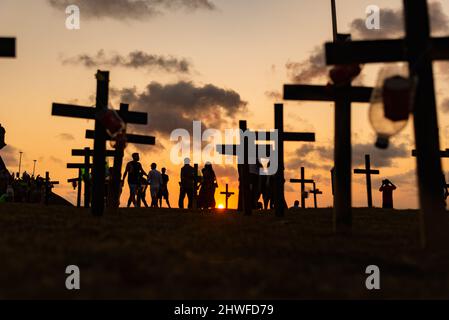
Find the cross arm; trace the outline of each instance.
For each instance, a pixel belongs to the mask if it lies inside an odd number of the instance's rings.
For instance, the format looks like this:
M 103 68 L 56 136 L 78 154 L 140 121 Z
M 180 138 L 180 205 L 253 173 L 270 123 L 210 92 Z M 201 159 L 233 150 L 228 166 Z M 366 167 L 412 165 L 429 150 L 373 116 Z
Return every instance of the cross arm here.
M 52 106 L 52 115 L 55 116 L 60 116 L 77 118 L 88 119 L 95 119 L 96 113 L 96 109 L 92 107 L 86 107 L 67 104 L 53 103 Z
M 71 154 L 73 155 L 71 156 L 84 156 L 88 155 L 89 156 L 93 156 L 94 152 L 94 150 L 92 149 L 87 150 L 89 151 L 82 149 L 73 149 Z M 117 153 L 113 150 L 107 150 L 106 152 L 106 156 L 109 157 L 114 157 L 116 154 Z
M 14 58 L 16 55 L 16 40 L 15 38 L 11 38 L 7 37 L 9 38 L 0 38 L 0 57 L 7 57 Z
M 305 180 L 299 179 L 290 179 L 290 182 L 293 183 L 303 183 L 305 184 L 314 183 L 314 180 L 310 179 L 303 179 Z
M 326 43 L 325 46 L 326 64 L 330 65 L 342 64 L 361 63 L 372 63 L 406 61 L 407 59 L 406 44 L 405 40 L 378 40 L 374 41 L 355 41 L 335 43 Z M 431 38 L 430 55 L 433 60 L 447 60 L 449 57 L 449 37 Z
M 238 145 L 217 145 L 216 148 L 216 150 L 219 154 L 226 155 L 236 156 L 237 155 L 237 151 L 240 146 Z M 231 152 L 232 153 L 227 153 L 227 152 Z
M 125 123 L 134 124 L 139 124 L 144 125 L 148 124 L 148 114 L 144 112 L 137 112 L 131 111 L 117 110 L 117 111 L 119 115 Z
M 440 157 L 443 158 L 449 158 L 449 149 L 445 149 L 447 150 L 441 150 L 440 153 Z M 412 150 L 412 156 L 415 157 L 417 156 L 417 152 L 416 150 Z
M 357 174 L 373 174 L 377 175 L 381 173 L 380 172 L 379 170 L 370 170 L 368 171 L 364 169 L 354 169 L 354 173 Z
M 147 145 L 155 145 L 156 139 L 155 137 L 151 136 L 147 136 L 132 134 L 126 134 L 126 138 L 128 143 L 140 144 Z M 84 136 L 88 139 L 93 139 L 95 138 L 95 134 L 93 130 L 86 130 L 86 135 Z M 108 136 L 107 138 L 108 140 L 112 140 L 112 138 Z
M 291 100 L 314 101 L 335 101 L 340 96 L 346 97 L 352 102 L 368 103 L 371 99 L 373 88 L 367 87 L 358 87 L 356 86 L 352 87 L 336 88 L 332 86 L 306 85 L 284 85 L 284 100 Z
M 298 142 L 302 141 L 307 142 L 314 142 L 315 140 L 315 133 L 308 133 L 290 132 L 284 132 L 283 135 L 283 140 L 293 142 L 293 141 Z

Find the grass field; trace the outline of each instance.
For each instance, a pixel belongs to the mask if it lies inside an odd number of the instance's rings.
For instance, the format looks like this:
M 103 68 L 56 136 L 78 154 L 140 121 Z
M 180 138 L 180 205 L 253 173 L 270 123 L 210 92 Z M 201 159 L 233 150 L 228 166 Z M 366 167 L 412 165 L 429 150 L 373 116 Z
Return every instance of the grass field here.
M 428 255 L 419 248 L 417 218 L 416 211 L 391 211 L 354 209 L 354 233 L 350 236 L 334 236 L 331 229 L 331 209 L 289 211 L 285 219 L 276 218 L 270 213 L 255 213 L 251 218 L 232 212 L 207 213 L 174 210 L 123 209 L 96 219 L 83 209 L 12 204 L 1 204 L 0 212 L 0 298 L 75 298 L 200 299 L 227 299 L 394 298 L 449 298 L 449 257 Z M 81 273 L 81 291 L 68 291 L 65 287 L 65 267 L 73 264 L 79 266 Z M 373 264 L 379 266 L 381 271 L 381 290 L 373 292 L 365 288 L 366 267 Z

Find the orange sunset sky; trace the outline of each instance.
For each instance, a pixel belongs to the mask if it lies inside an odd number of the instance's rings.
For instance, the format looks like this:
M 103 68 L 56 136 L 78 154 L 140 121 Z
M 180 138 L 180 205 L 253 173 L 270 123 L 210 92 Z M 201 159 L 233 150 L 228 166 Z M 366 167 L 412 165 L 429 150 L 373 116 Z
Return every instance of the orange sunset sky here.
M 53 178 L 62 182 L 54 191 L 74 202 L 76 194 L 66 180 L 75 176 L 77 171 L 66 169 L 66 163 L 83 161 L 70 156 L 71 149 L 93 146 L 92 141 L 84 139 L 84 130 L 93 128 L 92 121 L 51 116 L 51 102 L 70 103 L 88 106 L 94 105 L 96 69 L 110 70 L 110 106 L 117 108 L 120 102 L 129 102 L 131 110 L 149 112 L 149 126 L 129 125 L 129 131 L 157 136 L 157 146 L 127 147 L 125 161 L 129 161 L 131 152 L 139 151 L 146 171 L 152 162 L 167 167 L 171 180 L 169 186 L 172 205 L 177 205 L 179 167 L 171 163 L 169 157 L 173 143 L 169 141 L 170 131 L 177 128 L 192 129 L 192 120 L 202 120 L 205 127 L 222 129 L 235 127 L 239 119 L 246 119 L 251 129 L 271 129 L 274 125 L 273 103 L 281 101 L 282 86 L 287 83 L 326 84 L 326 69 L 321 63 L 324 43 L 332 38 L 330 0 L 167 0 L 163 1 L 99 0 L 0 0 L 0 35 L 17 37 L 17 59 L 0 59 L 0 122 L 7 130 L 6 141 L 8 145 L 0 154 L 11 171 L 17 171 L 19 151 L 23 151 L 22 169 L 32 172 L 33 160 L 37 160 L 37 173 L 42 175 L 48 170 Z M 332 202 L 329 170 L 332 166 L 333 142 L 333 105 L 329 103 L 309 103 L 285 102 L 285 124 L 288 131 L 311 131 L 316 133 L 316 143 L 290 143 L 286 145 L 286 179 L 298 178 L 300 166 L 306 166 L 306 177 L 317 180 L 317 185 L 324 193 L 319 199 L 320 207 L 330 206 Z M 392 146 L 386 152 L 374 148 L 375 135 L 368 119 L 368 105 L 356 105 L 352 107 L 353 167 L 362 167 L 365 153 L 370 153 L 373 167 L 382 172 L 373 179 L 374 205 L 381 206 L 381 196 L 378 190 L 381 179 L 388 178 L 400 188 L 395 194 L 395 206 L 399 208 L 416 208 L 418 204 L 415 174 L 415 160 L 410 156 L 414 141 L 411 124 L 392 140 Z M 402 0 L 337 0 L 339 32 L 352 32 L 353 39 L 398 38 L 402 36 Z M 449 83 L 446 63 L 434 63 L 434 70 L 437 94 L 441 149 L 449 148 L 449 95 L 446 89 Z M 433 35 L 449 36 L 449 3 L 445 1 L 430 1 Z M 215 166 L 220 187 L 217 192 L 223 191 L 226 183 L 236 192 L 237 176 L 235 166 Z M 363 28 L 366 6 L 375 4 L 381 8 L 381 31 L 369 31 Z M 353 176 L 353 206 L 366 206 L 365 176 Z M 65 26 L 67 4 L 78 4 L 80 8 L 81 29 L 69 31 Z M 374 86 L 379 65 L 366 65 L 356 83 Z M 286 196 L 289 206 L 299 197 L 299 186 L 286 182 Z M 230 198 L 230 207 L 236 207 L 237 196 Z M 224 197 L 217 194 L 217 203 L 224 203 Z M 128 194 L 127 186 L 122 199 L 122 205 Z M 449 168 L 443 159 L 443 169 Z M 314 203 L 309 198 L 308 207 Z

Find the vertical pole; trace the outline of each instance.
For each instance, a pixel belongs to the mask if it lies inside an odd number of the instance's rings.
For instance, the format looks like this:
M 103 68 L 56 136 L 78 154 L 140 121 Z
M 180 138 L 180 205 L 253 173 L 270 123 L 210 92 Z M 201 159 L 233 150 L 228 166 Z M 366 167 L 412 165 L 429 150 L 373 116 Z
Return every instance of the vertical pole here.
M 90 148 L 84 148 L 85 153 L 84 158 L 84 166 L 85 164 L 84 171 L 84 205 L 85 209 L 90 207 L 91 189 L 90 168 Z
M 34 164 L 33 162 L 33 171 L 32 175 L 34 178 L 35 174 L 36 164 L 37 160 L 33 160 Z
M 93 166 L 93 170 L 92 174 L 93 178 L 93 186 L 92 209 L 91 211 L 94 216 L 99 216 L 103 215 L 104 209 L 105 181 L 105 171 L 106 149 L 106 138 L 107 134 L 105 128 L 97 118 L 95 121 L 95 136 L 94 145 Z M 97 113 L 107 110 L 108 106 L 109 71 L 98 71 L 96 75 L 97 81 L 97 86 L 96 109 Z
M 18 174 L 18 178 L 20 178 L 21 168 L 22 156 L 23 152 L 21 151 L 18 153 L 20 154 L 19 157 L 19 163 Z
M 50 179 L 48 170 L 45 174 L 45 191 L 44 202 L 47 207 L 49 203 L 50 183 Z
M 248 137 L 244 135 L 243 139 L 244 140 L 240 139 L 240 144 L 244 149 L 244 159 L 242 167 L 243 174 L 242 178 L 243 198 L 243 206 L 244 214 L 248 216 L 252 214 L 252 204 L 251 200 L 252 200 L 250 187 L 249 174 L 249 146 Z M 243 134 L 247 131 L 247 122 L 243 120 L 239 121 L 239 127 Z
M 275 104 L 274 108 L 275 112 L 275 128 L 278 132 L 278 144 L 277 148 L 278 162 L 278 169 L 275 175 L 275 181 L 276 185 L 275 192 L 275 213 L 277 217 L 283 217 L 285 213 L 284 186 L 285 181 L 284 176 L 284 137 L 283 110 L 283 104 Z
M 333 39 L 334 43 L 337 39 L 338 30 L 337 15 L 336 8 L 336 4 L 335 0 L 331 0 L 332 18 L 333 37 Z
M 305 199 L 305 168 L 303 167 L 301 167 L 301 205 L 302 209 L 304 209 L 306 208 Z
M 365 159 L 366 179 L 367 196 L 368 202 L 368 208 L 372 208 L 373 207 L 372 194 L 371 173 L 370 158 L 370 155 L 365 155 Z
M 334 182 L 335 182 L 333 220 L 334 232 L 339 233 L 345 233 L 350 232 L 352 225 L 352 219 L 351 204 L 352 200 L 351 189 L 351 161 L 352 157 L 351 152 L 351 105 L 346 96 L 340 93 L 341 91 L 337 89 L 337 95 L 335 103 L 335 121 L 334 125 L 335 129 L 334 142 L 335 143 L 334 152 L 335 173 Z M 349 92 L 350 88 L 346 87 L 343 91 Z
M 438 126 L 432 63 L 429 50 L 430 28 L 427 0 L 404 0 L 406 29 L 406 44 L 409 56 L 409 69 L 412 76 L 418 76 L 414 108 L 414 125 L 417 159 L 419 193 L 421 212 L 421 242 L 423 246 L 438 247 L 447 246 L 447 228 L 448 224 L 443 197 L 443 187 Z M 415 21 L 420 21 L 419 25 Z
M 198 164 L 194 164 L 194 177 L 193 182 L 194 184 L 193 188 L 193 192 L 192 207 L 194 210 L 198 208 L 198 176 L 199 166 Z
M 82 171 L 83 170 L 79 169 L 78 174 L 78 178 L 77 195 L 77 208 L 80 208 L 81 206 L 81 193 L 82 175 Z
M 225 208 L 228 209 L 228 203 L 229 195 L 228 197 L 229 193 L 228 184 L 226 184 L 226 197 L 225 204 Z
M 318 206 L 317 205 L 317 195 L 316 184 L 317 183 L 313 182 L 313 186 L 314 200 L 314 206 L 316 210 Z

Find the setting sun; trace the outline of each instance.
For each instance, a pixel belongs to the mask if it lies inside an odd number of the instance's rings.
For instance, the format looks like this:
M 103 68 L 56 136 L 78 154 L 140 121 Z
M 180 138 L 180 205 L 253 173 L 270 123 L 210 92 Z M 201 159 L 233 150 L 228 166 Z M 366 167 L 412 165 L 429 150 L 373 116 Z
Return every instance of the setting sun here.
M 216 207 L 219 209 L 224 209 L 224 205 L 222 204 L 220 204 Z

